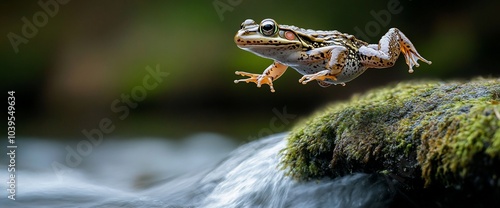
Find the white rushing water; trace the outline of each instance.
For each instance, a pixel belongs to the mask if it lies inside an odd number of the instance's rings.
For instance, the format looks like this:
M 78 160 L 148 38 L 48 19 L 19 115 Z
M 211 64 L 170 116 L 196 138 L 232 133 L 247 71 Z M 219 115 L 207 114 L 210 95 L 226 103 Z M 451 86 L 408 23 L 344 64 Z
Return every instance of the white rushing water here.
M 0 184 L 0 189 L 5 191 L 0 199 L 0 207 L 49 207 L 53 208 L 64 207 L 231 207 L 381 207 L 387 207 L 393 196 L 393 192 L 385 181 L 368 174 L 355 174 L 335 179 L 329 179 L 307 182 L 297 182 L 286 176 L 278 169 L 279 151 L 286 146 L 285 134 L 275 135 L 246 144 L 234 149 L 235 145 L 228 139 L 212 134 L 202 134 L 191 138 L 181 143 L 158 139 L 148 139 L 129 141 L 106 141 L 92 150 L 90 154 L 84 156 L 78 166 L 58 175 L 51 166 L 56 160 L 63 165 L 68 152 L 64 145 L 58 143 L 28 139 L 20 140 L 17 156 L 17 189 L 15 202 L 7 198 L 7 183 Z M 3 156 L 0 177 L 7 180 L 7 162 Z

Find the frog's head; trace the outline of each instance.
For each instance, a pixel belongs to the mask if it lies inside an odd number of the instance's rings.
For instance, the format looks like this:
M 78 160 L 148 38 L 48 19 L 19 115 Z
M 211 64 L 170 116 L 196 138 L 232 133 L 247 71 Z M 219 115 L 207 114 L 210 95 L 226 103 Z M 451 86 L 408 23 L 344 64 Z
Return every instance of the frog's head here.
M 287 27 L 281 27 L 272 19 L 264 19 L 260 24 L 256 24 L 253 19 L 246 19 L 241 25 L 241 29 L 235 34 L 234 40 L 238 47 L 264 57 L 269 58 L 276 58 L 280 56 L 287 56 L 298 51 L 302 51 L 302 43 L 295 31 Z

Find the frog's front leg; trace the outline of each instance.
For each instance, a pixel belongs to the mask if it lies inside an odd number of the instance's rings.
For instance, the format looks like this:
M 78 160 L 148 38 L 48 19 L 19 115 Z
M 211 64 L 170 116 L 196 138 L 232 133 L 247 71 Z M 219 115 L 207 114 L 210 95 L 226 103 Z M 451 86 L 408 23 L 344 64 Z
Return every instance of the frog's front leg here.
M 430 65 L 432 62 L 427 60 L 420 55 L 410 41 L 399 29 L 395 28 L 391 28 L 380 40 L 378 44 L 371 44 L 367 46 L 363 46 L 359 48 L 359 53 L 365 56 L 362 59 L 362 63 L 368 68 L 385 68 L 393 66 L 400 54 L 402 52 L 406 60 L 406 62 L 409 67 L 409 73 L 413 73 L 413 66 L 417 67 L 420 65 L 416 61 L 420 60 Z
M 262 84 L 266 84 L 270 86 L 270 88 L 271 92 L 275 92 L 273 85 L 273 81 L 279 78 L 286 70 L 288 66 L 285 65 L 275 61 L 275 62 L 268 67 L 262 74 L 257 74 L 245 72 L 237 71 L 235 73 L 236 75 L 247 76 L 251 78 L 235 80 L 234 83 L 242 82 L 243 81 L 247 83 L 252 82 L 256 83 L 257 87 L 261 87 Z
M 348 50 L 342 46 L 335 45 L 333 46 L 329 46 L 315 49 L 305 52 L 304 56 L 305 56 L 307 60 L 311 62 L 311 64 L 315 64 L 319 61 L 329 61 L 325 65 L 326 69 L 313 74 L 304 75 L 299 81 L 300 83 L 305 84 L 311 81 L 316 80 L 321 84 L 325 79 L 337 80 L 336 76 L 341 72 L 343 68 L 344 68 Z

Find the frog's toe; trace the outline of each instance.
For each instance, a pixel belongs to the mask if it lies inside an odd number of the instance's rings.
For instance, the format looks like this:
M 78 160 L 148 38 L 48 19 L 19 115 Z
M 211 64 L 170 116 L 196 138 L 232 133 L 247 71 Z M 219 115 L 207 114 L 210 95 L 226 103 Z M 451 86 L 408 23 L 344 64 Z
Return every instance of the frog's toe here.
M 235 74 L 238 75 L 245 76 L 249 77 L 249 78 L 234 80 L 234 83 L 245 82 L 247 83 L 252 82 L 257 83 L 258 79 L 260 75 L 261 74 L 247 73 L 249 72 L 236 71 Z
M 306 84 L 307 82 L 305 79 L 307 78 L 304 76 L 297 81 L 302 84 Z
M 244 82 L 248 83 L 251 81 L 248 79 L 240 79 L 238 80 L 234 80 L 234 83 Z
M 305 85 L 306 84 L 309 82 L 313 81 L 314 80 L 312 76 L 310 75 L 304 75 L 303 77 L 299 79 L 299 83 L 301 83 Z
M 255 77 L 260 75 L 258 74 L 250 73 L 241 71 L 235 71 L 235 74 L 238 75 L 242 76 Z
M 275 91 L 274 87 L 272 86 L 274 85 L 269 85 L 270 87 L 270 91 L 274 93 Z
M 330 79 L 335 81 L 338 79 L 334 76 L 330 75 L 324 75 L 321 73 L 316 73 L 318 74 L 305 75 L 300 79 L 299 80 L 300 83 L 305 84 L 314 80 L 319 81 L 323 81 L 327 79 Z

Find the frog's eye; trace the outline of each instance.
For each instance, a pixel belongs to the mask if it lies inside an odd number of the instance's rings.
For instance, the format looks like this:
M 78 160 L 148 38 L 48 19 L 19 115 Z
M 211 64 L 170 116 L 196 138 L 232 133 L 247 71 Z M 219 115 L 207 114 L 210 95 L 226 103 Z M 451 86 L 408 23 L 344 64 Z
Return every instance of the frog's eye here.
M 278 27 L 277 27 L 275 22 L 273 20 L 267 19 L 265 20 L 263 20 L 260 25 L 260 33 L 264 34 L 262 35 L 270 36 L 274 34 L 278 31 Z

